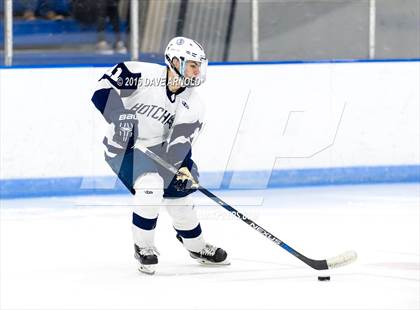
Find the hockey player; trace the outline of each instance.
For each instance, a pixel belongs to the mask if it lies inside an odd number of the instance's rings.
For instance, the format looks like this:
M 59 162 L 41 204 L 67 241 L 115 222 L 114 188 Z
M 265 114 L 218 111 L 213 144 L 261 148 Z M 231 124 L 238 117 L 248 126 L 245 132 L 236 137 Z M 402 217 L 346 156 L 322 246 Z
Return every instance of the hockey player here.
M 134 196 L 135 204 L 132 221 L 135 255 L 139 263 L 139 270 L 153 275 L 158 259 L 154 239 L 156 225 L 160 208 L 163 204 L 172 218 L 177 238 L 189 252 L 191 257 L 204 264 L 227 265 L 227 253 L 222 249 L 206 242 L 203 237 L 201 227 L 190 195 L 198 188 L 198 169 L 192 158 L 191 146 L 203 125 L 204 106 L 197 93 L 195 88 L 205 81 L 207 65 L 206 55 L 200 44 L 193 40 L 183 37 L 176 37 L 171 40 L 165 50 L 165 66 L 141 62 L 126 62 L 118 64 L 103 75 L 92 98 L 93 103 L 110 125 L 104 140 L 106 161 L 122 182 Z M 166 171 L 135 147 L 139 144 L 143 145 L 179 169 L 175 176 Z

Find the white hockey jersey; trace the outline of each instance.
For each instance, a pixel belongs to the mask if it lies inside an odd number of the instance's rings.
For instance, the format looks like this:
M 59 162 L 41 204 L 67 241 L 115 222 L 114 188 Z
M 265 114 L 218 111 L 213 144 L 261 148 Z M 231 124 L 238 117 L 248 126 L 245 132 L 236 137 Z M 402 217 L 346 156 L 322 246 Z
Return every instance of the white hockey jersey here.
M 195 88 L 182 88 L 175 94 L 170 92 L 166 86 L 167 70 L 166 66 L 141 62 L 123 62 L 108 70 L 100 80 L 93 96 L 92 101 L 110 125 L 104 141 L 108 156 L 115 156 L 116 151 L 125 149 L 113 139 L 115 131 L 114 115 L 126 110 L 136 113 L 138 124 L 138 136 L 133 147 L 138 143 L 150 147 L 164 143 L 167 145 L 167 152 L 171 154 L 171 162 L 178 165 L 190 150 L 193 141 L 197 136 L 203 126 L 204 110 L 204 105 Z

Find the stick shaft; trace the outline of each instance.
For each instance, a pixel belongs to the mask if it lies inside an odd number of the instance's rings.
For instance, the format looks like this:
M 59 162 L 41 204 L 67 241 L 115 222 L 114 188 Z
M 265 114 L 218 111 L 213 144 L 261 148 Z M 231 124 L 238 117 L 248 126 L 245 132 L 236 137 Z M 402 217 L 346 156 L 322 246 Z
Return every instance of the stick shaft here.
M 241 220 L 257 231 L 265 237 L 273 242 L 314 269 L 322 270 L 323 269 L 328 269 L 327 263 L 325 260 L 321 261 L 316 261 L 308 258 L 294 249 L 259 225 L 252 220 L 247 217 L 243 214 L 206 189 L 200 186 L 198 190 L 221 206 L 239 219 Z
M 198 190 L 205 195 L 211 199 L 222 207 L 247 224 L 264 236 L 282 248 L 302 261 L 309 266 L 315 269 L 320 270 L 328 269 L 327 260 L 315 260 L 308 258 L 294 249 L 266 230 L 228 204 L 211 192 L 205 188 L 201 186 L 199 186 Z M 136 148 L 138 148 L 149 157 L 166 169 L 175 174 L 179 171 L 176 168 L 165 161 L 157 155 L 145 147 L 140 145 L 136 145 Z

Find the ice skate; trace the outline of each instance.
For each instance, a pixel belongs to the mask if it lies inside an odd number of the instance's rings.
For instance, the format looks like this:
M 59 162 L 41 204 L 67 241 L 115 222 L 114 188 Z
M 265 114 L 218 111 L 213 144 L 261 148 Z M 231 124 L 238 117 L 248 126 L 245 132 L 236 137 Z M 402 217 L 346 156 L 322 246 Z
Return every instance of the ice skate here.
M 194 252 L 190 251 L 190 256 L 195 259 L 201 264 L 206 265 L 230 265 L 230 263 L 227 259 L 227 253 L 221 248 L 216 247 L 210 244 L 206 244 L 204 248 L 200 251 L 198 252 Z
M 204 248 L 201 251 L 197 252 L 189 251 L 191 257 L 197 261 L 201 264 L 206 265 L 230 265 L 230 263 L 227 259 L 227 253 L 221 248 L 219 248 L 210 244 L 206 243 Z M 177 234 L 176 237 L 182 244 L 183 242 L 182 237 Z
M 135 246 L 135 253 L 134 257 L 138 260 L 139 264 L 138 269 L 141 272 L 152 275 L 155 273 L 156 267 L 158 263 L 158 260 L 157 255 L 160 255 L 159 254 L 155 247 L 149 247 L 141 248 L 136 245 Z

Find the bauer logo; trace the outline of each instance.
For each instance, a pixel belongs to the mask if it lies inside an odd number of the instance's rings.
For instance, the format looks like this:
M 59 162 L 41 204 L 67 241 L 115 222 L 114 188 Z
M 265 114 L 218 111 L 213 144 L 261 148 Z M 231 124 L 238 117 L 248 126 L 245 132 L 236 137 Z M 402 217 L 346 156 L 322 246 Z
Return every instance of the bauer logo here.
M 130 120 L 138 119 L 136 118 L 138 117 L 134 114 L 121 114 L 119 117 L 119 121 Z

